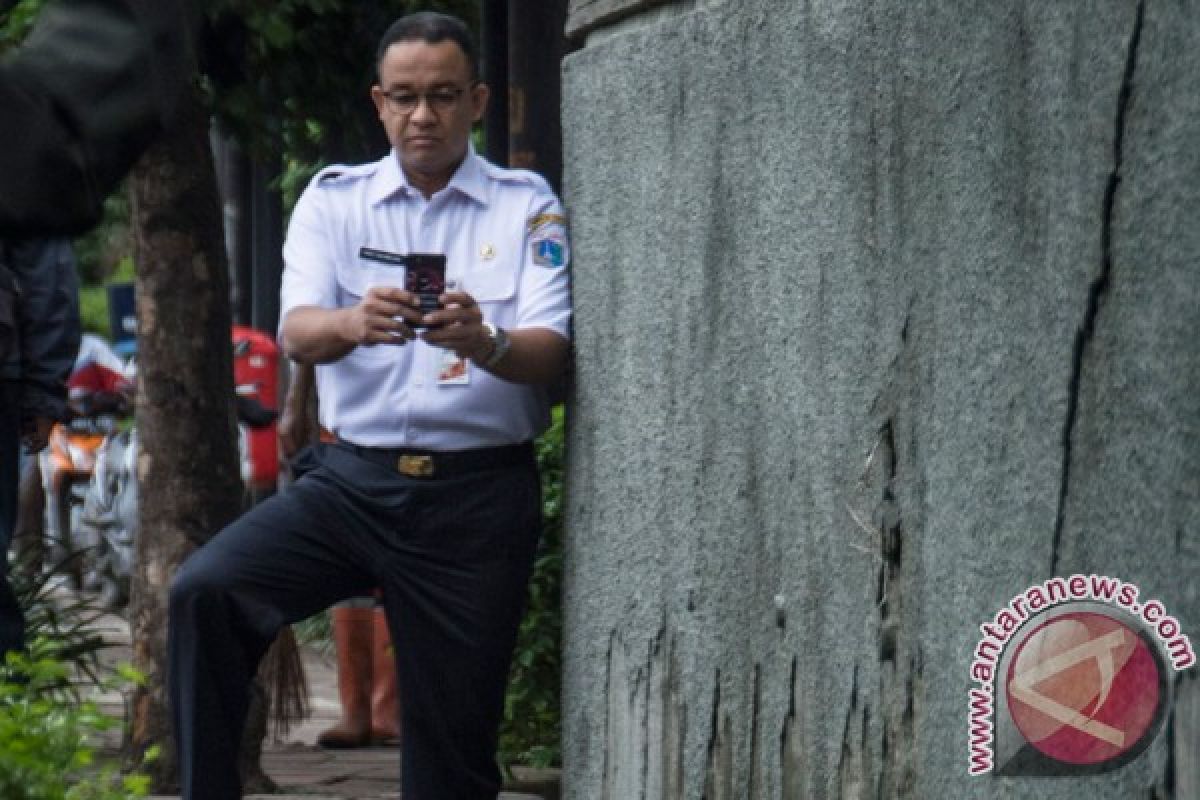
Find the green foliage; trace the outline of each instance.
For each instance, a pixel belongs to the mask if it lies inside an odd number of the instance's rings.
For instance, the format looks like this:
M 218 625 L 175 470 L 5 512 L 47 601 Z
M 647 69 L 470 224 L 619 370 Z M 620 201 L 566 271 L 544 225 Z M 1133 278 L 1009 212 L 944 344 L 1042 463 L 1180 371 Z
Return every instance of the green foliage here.
M 131 228 L 131 210 L 128 191 L 118 189 L 105 200 L 103 218 L 97 226 L 74 241 L 73 246 L 81 283 L 87 285 L 133 279 L 133 238 Z M 115 274 L 124 269 L 129 270 L 121 276 Z
M 111 339 L 111 333 L 107 308 L 107 299 L 105 287 L 92 285 L 88 286 L 81 286 L 79 296 L 82 327 L 84 331 L 98 334 L 106 339 Z
M 59 688 L 78 697 L 79 686 L 99 684 L 104 670 L 100 658 L 102 651 L 111 647 L 98 632 L 98 624 L 107 612 L 100 606 L 100 599 L 93 595 L 64 593 L 54 589 L 54 580 L 62 571 L 61 564 L 46 572 L 28 564 L 12 563 L 9 567 L 8 576 L 12 589 L 25 615 L 26 638 L 30 641 L 44 640 L 54 642 L 56 658 L 70 666 L 69 680 Z M 63 562 L 79 555 L 73 552 Z
M 45 0 L 18 0 L 6 11 L 0 13 L 0 54 L 5 52 L 20 44 L 28 34 Z
M 552 425 L 537 443 L 537 456 L 541 475 L 543 498 L 543 535 L 530 583 L 527 607 L 519 632 L 505 703 L 499 750 L 500 761 L 507 766 L 517 764 L 544 767 L 560 764 L 561 757 L 561 608 L 563 513 L 562 492 L 564 445 L 563 408 L 555 407 Z
M 298 642 L 315 647 L 326 654 L 331 653 L 333 648 L 332 637 L 332 615 L 329 609 L 324 610 L 291 626 Z
M 211 6 L 212 35 L 208 37 L 205 61 L 211 100 L 220 118 L 255 155 L 285 152 L 289 159 L 308 164 L 361 161 L 379 157 L 386 147 L 368 92 L 374 80 L 374 52 L 380 37 L 395 18 L 415 10 L 434 9 L 456 14 L 475 27 L 479 12 L 474 0 L 442 0 L 438 2 L 391 0 L 363 3 L 352 0 L 224 0 Z
M 98 334 L 111 341 L 112 335 L 108 307 L 107 286 L 114 283 L 125 283 L 134 281 L 134 269 L 132 257 L 127 256 L 120 261 L 111 276 L 101 285 L 82 285 L 80 291 L 80 312 L 83 330 Z
M 306 162 L 293 159 L 286 163 L 280 179 L 280 187 L 282 194 L 284 212 L 289 216 L 301 194 L 313 177 L 325 164 L 318 162 Z
M 70 670 L 63 660 L 62 647 L 43 636 L 33 640 L 29 654 L 9 654 L 6 665 L 0 669 L 0 757 L 0 796 L 8 800 L 125 800 L 147 796 L 150 777 L 136 772 L 122 776 L 117 764 L 98 760 L 96 749 L 101 735 L 119 725 L 119 721 L 103 713 L 93 701 L 80 702 L 74 694 L 64 690 Z M 115 689 L 143 679 L 132 668 L 125 667 L 102 687 Z M 153 759 L 158 752 L 148 752 L 147 761 Z

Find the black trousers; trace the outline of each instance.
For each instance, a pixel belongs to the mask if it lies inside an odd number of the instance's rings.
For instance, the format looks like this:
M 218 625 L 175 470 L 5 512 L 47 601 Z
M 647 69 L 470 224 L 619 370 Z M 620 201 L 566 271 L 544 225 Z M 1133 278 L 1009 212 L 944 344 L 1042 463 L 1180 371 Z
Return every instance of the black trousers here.
M 342 599 L 381 587 L 394 647 L 402 715 L 401 780 L 404 800 L 494 800 L 501 786 L 495 752 L 509 665 L 540 528 L 540 488 L 531 449 L 526 463 L 443 478 L 409 478 L 336 445 L 319 445 L 301 457 L 304 474 L 289 489 L 254 508 L 194 553 L 180 569 L 170 590 L 169 678 L 184 800 L 234 800 L 241 797 L 236 758 L 248 705 L 248 687 L 263 653 L 282 626 L 303 619 Z
M 11 588 L 8 577 L 7 555 L 16 521 L 18 496 L 20 444 L 20 392 L 18 383 L 0 380 L 0 663 L 3 663 L 5 653 L 22 649 L 24 645 L 24 619 L 22 611 Z

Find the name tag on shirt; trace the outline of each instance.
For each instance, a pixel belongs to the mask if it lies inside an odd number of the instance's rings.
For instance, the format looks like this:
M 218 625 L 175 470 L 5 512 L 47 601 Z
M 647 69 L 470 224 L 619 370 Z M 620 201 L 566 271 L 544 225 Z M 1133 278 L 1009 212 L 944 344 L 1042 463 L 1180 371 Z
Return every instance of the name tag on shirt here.
M 399 266 L 407 266 L 407 257 L 404 255 L 362 246 L 359 250 L 359 257 L 365 260 L 381 263 Z

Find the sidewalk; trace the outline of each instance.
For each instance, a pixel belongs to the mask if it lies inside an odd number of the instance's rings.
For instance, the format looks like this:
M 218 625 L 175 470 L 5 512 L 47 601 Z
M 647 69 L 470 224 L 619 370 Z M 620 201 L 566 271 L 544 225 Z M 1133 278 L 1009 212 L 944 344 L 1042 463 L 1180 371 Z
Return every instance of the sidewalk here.
M 279 787 L 277 794 L 247 796 L 246 800 L 398 800 L 399 749 L 394 747 L 374 747 L 337 751 L 321 749 L 315 745 L 317 734 L 337 721 L 340 708 L 337 698 L 336 674 L 332 656 L 326 656 L 311 647 L 302 646 L 302 655 L 309 685 L 310 716 L 290 731 L 283 742 L 268 740 L 264 743 L 263 768 Z M 105 638 L 117 644 L 104 658 L 115 663 L 130 661 L 128 624 L 121 617 L 113 615 L 104 617 L 101 630 Z M 521 791 L 502 791 L 497 800 L 559 800 L 556 786 L 530 783 L 519 787 Z M 101 695 L 98 699 L 105 712 L 119 717 L 124 714 L 123 699 L 118 695 Z M 150 800 L 177 800 L 177 796 L 152 796 Z M 115 749 L 120 743 L 114 741 L 107 743 Z

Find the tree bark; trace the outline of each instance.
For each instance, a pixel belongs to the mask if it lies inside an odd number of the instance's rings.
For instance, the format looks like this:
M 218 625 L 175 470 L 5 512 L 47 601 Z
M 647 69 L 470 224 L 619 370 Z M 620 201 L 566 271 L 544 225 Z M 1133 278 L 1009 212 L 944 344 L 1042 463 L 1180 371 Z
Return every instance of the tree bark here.
M 130 608 L 135 667 L 147 676 L 147 682 L 134 693 L 132 731 L 125 755 L 136 762 L 151 745 L 160 745 L 163 753 L 149 768 L 155 792 L 171 791 L 178 786 L 177 763 L 166 693 L 167 591 L 174 572 L 187 555 L 231 521 L 239 508 L 241 492 L 233 398 L 229 281 L 216 183 L 208 136 L 208 115 L 197 92 L 188 101 L 175 128 L 146 154 L 132 176 L 134 226 L 136 231 L 139 362 L 138 425 L 140 429 L 137 473 L 140 487 L 139 525 Z M 257 756 L 243 773 L 247 785 L 261 786 Z M 256 748 L 262 737 L 262 727 L 246 736 Z

